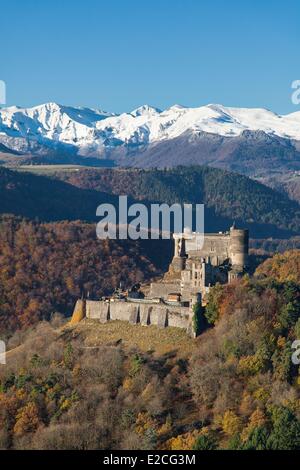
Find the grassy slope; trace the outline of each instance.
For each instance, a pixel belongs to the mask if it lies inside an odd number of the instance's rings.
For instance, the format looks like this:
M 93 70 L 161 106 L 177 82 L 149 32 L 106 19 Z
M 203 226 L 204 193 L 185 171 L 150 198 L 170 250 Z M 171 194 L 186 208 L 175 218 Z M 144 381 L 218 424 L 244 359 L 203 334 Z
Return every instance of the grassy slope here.
M 110 343 L 114 343 L 121 340 L 123 345 L 128 348 L 136 347 L 144 352 L 154 351 L 157 356 L 173 352 L 179 357 L 183 358 L 189 356 L 195 348 L 196 343 L 189 337 L 183 329 L 169 327 L 165 329 L 161 329 L 153 325 L 149 326 L 135 325 L 126 322 L 116 321 L 112 321 L 106 324 L 102 324 L 91 320 L 86 319 L 73 327 L 67 326 L 68 330 L 74 334 L 78 334 L 84 337 L 84 344 L 88 347 L 94 347 Z

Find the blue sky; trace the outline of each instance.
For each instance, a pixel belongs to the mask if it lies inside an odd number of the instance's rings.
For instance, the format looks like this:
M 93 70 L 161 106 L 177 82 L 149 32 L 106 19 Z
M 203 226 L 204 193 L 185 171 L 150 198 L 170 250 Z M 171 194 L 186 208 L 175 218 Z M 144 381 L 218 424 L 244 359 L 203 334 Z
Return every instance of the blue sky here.
M 99 107 L 105 110 L 118 112 L 129 111 L 142 104 L 148 103 L 163 109 L 176 103 L 188 106 L 198 106 L 209 103 L 221 103 L 228 106 L 266 107 L 280 113 L 300 111 L 291 101 L 291 82 L 300 78 L 300 2 L 296 0 L 250 0 L 246 1 L 222 0 L 58 0 L 11 0 L 0 3 L 0 79 L 5 80 L 7 87 L 7 105 L 29 106 L 48 101 L 54 101 L 65 104 Z

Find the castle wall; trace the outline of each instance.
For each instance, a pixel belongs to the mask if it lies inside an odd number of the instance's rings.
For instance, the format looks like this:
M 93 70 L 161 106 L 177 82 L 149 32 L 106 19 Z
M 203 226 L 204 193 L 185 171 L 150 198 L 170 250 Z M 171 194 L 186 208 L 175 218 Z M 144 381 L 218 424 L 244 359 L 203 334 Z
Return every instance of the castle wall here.
M 140 323 L 143 325 L 150 325 L 151 321 L 151 313 L 152 307 L 148 306 L 150 305 L 142 304 L 140 306 Z
M 162 328 L 169 327 L 167 326 L 182 328 L 187 330 L 190 328 L 192 319 L 192 311 L 187 307 L 158 304 L 153 304 L 138 302 L 134 302 L 134 303 L 118 301 L 108 303 L 103 301 L 93 301 L 87 300 L 85 309 L 87 318 L 97 320 L 104 323 L 110 320 L 117 320 L 126 321 L 132 323 L 140 323 L 143 325 L 155 325 Z
M 181 307 L 180 310 L 173 309 L 168 309 L 167 325 L 171 327 L 175 327 L 187 329 L 191 326 L 192 321 L 193 313 L 189 308 L 185 307 Z
M 171 265 L 176 267 L 178 263 L 178 270 L 181 270 L 178 261 L 180 258 L 176 248 L 181 236 L 184 243 L 185 252 L 184 253 L 189 258 L 185 263 L 186 267 L 188 264 L 188 260 L 203 258 L 207 261 L 209 260 L 213 266 L 217 266 L 226 262 L 230 262 L 231 265 L 240 267 L 242 268 L 248 264 L 249 234 L 248 230 L 242 229 L 237 229 L 233 225 L 227 233 L 218 233 L 206 234 L 203 240 L 203 246 L 201 247 L 199 237 L 197 233 L 192 233 L 174 234 L 174 242 L 175 244 L 174 257 Z
M 98 303 L 100 302 L 92 301 L 86 301 L 86 316 L 89 318 L 100 318 L 101 314 L 101 305 Z
M 229 234 L 205 234 L 203 247 L 198 251 L 196 244 L 196 240 L 192 239 L 190 240 L 186 240 L 186 253 L 191 257 L 201 257 L 205 258 L 210 257 L 212 264 L 215 265 L 222 263 L 230 257 L 230 238 Z
M 166 283 L 162 282 L 155 282 L 150 284 L 150 292 L 149 297 L 153 298 L 157 297 L 165 299 L 167 298 L 168 294 L 180 292 L 180 282 L 170 282 Z
M 110 302 L 109 306 L 110 320 L 116 320 L 129 321 L 134 324 L 134 318 L 136 318 L 136 311 L 138 307 L 137 305 L 130 304 L 126 302 Z

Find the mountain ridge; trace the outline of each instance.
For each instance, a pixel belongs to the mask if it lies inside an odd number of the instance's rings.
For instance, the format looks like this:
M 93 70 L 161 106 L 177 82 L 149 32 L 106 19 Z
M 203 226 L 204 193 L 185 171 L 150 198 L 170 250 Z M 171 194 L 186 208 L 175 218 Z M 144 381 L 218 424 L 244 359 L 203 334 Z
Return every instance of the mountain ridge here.
M 143 202 L 148 208 L 151 203 L 201 203 L 205 204 L 205 231 L 210 232 L 228 229 L 234 221 L 239 225 L 250 228 L 251 237 L 256 238 L 270 237 L 287 238 L 300 234 L 300 205 L 283 195 L 263 185 L 244 176 L 209 167 L 179 167 L 169 170 L 115 169 L 81 170 L 74 172 L 60 172 L 49 177 L 0 168 L 0 214 L 12 214 L 33 219 L 37 218 L 43 221 L 72 220 L 82 220 L 94 223 L 98 220 L 96 216 L 96 209 L 100 203 L 111 203 L 117 208 L 119 195 L 128 194 L 128 204 L 138 201 Z
M 128 113 L 116 114 L 90 108 L 66 106 L 51 102 L 29 108 L 23 108 L 14 106 L 0 109 L 0 142 L 17 151 L 26 150 L 25 141 L 35 141 L 41 144 L 49 145 L 48 141 L 75 146 L 82 155 L 92 152 L 100 155 L 106 147 L 131 146 L 141 146 L 178 137 L 187 132 L 195 133 L 202 132 L 224 136 L 239 136 L 246 130 L 254 132 L 261 131 L 269 135 L 277 136 L 285 139 L 300 140 L 300 113 L 293 113 L 285 115 L 279 115 L 263 108 L 237 108 L 214 104 L 210 104 L 196 108 L 191 108 L 180 105 L 174 105 L 162 111 L 146 104 Z

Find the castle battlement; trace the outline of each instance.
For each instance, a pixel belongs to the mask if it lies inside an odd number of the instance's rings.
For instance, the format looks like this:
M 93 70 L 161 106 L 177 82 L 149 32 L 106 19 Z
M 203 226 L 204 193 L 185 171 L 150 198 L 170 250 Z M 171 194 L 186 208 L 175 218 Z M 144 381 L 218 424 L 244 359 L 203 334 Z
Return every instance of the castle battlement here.
M 127 321 L 133 324 L 154 325 L 161 327 L 173 326 L 186 329 L 188 333 L 192 333 L 193 307 L 195 303 L 205 304 L 209 289 L 217 283 L 224 284 L 229 283 L 243 275 L 247 271 L 248 261 L 248 245 L 249 235 L 248 230 L 238 229 L 233 225 L 228 232 L 211 233 L 204 235 L 186 230 L 182 233 L 174 233 L 174 255 L 168 271 L 161 281 L 151 283 L 148 296 L 139 295 L 139 285 L 134 287 L 130 292 L 117 289 L 116 294 L 105 300 L 77 300 L 72 319 L 73 323 L 85 317 L 105 323 L 111 320 L 118 320 Z
M 188 333 L 191 333 L 191 328 L 193 312 L 189 307 L 185 307 L 181 305 L 172 305 L 163 303 L 158 300 L 144 299 L 146 300 L 124 301 L 118 300 L 104 301 L 78 300 L 75 307 L 74 312 L 78 318 L 82 319 L 84 318 L 93 319 L 102 323 L 114 320 L 126 321 L 135 324 L 140 324 L 146 326 L 151 325 L 155 325 L 161 328 L 170 327 L 176 327 L 186 329 Z

